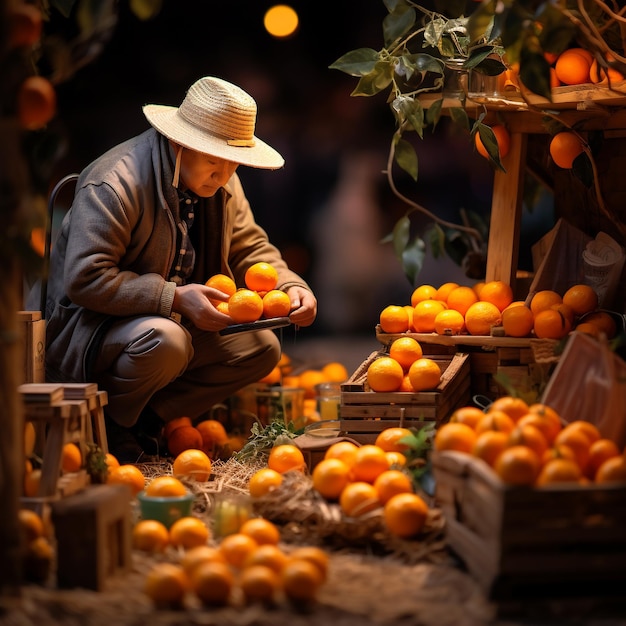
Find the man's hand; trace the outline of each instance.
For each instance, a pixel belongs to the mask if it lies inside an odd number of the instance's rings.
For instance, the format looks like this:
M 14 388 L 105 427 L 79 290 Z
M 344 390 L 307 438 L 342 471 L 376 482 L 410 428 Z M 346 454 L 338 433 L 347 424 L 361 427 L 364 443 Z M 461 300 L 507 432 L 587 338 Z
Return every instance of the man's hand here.
M 209 299 L 227 301 L 229 296 L 219 290 L 195 283 L 176 287 L 172 310 L 182 315 L 188 319 L 199 329 L 209 331 L 216 332 L 233 323 L 232 318 L 218 311 Z
M 289 295 L 291 303 L 291 311 L 289 315 L 290 321 L 294 324 L 300 326 L 310 326 L 315 320 L 317 312 L 317 301 L 314 295 L 308 290 L 299 286 L 292 286 L 285 292 Z

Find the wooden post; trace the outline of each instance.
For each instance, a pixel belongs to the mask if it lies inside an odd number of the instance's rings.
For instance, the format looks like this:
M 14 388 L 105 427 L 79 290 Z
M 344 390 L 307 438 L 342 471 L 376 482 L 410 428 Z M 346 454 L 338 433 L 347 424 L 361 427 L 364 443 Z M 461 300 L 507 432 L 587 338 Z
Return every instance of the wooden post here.
M 486 281 L 501 280 L 509 284 L 515 291 L 515 283 L 518 259 L 522 209 L 522 199 L 527 140 L 527 134 L 517 131 L 511 133 L 510 151 L 502 161 L 507 173 L 497 170 L 494 176 L 493 197 L 490 224 L 486 273 Z

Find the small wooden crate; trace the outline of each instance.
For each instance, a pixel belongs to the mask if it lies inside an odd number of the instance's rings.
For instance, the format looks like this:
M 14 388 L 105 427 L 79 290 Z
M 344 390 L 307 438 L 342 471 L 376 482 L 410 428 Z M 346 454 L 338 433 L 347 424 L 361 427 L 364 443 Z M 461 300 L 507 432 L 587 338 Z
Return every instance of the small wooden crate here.
M 593 600 L 601 598 L 619 599 L 612 594 L 623 596 L 626 572 L 626 485 L 562 485 L 539 488 L 506 486 L 483 461 L 459 452 L 433 452 L 432 461 L 436 487 L 435 501 L 445 515 L 447 539 L 450 546 L 462 559 L 471 573 L 491 599 L 502 602 L 535 602 L 587 598 Z
M 435 390 L 418 392 L 372 392 L 367 383 L 367 368 L 382 352 L 373 352 L 341 387 L 340 424 L 341 431 L 364 442 L 375 439 L 376 435 L 385 428 L 400 425 L 406 427 L 416 426 L 421 427 L 426 422 L 435 422 L 439 424 L 447 421 L 455 409 L 470 402 L 470 377 L 469 358 L 467 354 L 459 353 L 452 355 L 427 355 L 440 365 L 442 372 L 441 382 Z

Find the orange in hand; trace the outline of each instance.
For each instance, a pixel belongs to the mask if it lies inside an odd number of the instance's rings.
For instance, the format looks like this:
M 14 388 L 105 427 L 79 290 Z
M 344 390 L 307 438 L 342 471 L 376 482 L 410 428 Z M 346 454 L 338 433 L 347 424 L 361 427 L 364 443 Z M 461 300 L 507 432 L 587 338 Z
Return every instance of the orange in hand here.
M 275 289 L 274 289 L 267 292 L 263 297 L 263 317 L 268 319 L 278 317 L 284 317 L 288 316 L 291 310 L 291 302 L 289 297 L 285 292 Z
M 263 313 L 263 299 L 257 292 L 249 289 L 239 289 L 228 299 L 228 313 L 233 320 L 237 323 L 248 323 L 256 321 L 260 319 Z

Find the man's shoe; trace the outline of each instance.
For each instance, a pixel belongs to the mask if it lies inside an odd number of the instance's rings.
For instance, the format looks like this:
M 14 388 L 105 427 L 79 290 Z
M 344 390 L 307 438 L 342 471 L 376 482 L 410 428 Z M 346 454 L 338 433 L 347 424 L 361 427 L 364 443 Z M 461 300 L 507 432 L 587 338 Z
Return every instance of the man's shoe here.
M 131 430 L 123 427 L 109 417 L 105 414 L 105 423 L 109 452 L 118 460 L 120 464 L 136 464 L 144 454 L 144 450 L 135 437 Z

